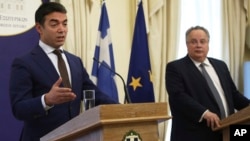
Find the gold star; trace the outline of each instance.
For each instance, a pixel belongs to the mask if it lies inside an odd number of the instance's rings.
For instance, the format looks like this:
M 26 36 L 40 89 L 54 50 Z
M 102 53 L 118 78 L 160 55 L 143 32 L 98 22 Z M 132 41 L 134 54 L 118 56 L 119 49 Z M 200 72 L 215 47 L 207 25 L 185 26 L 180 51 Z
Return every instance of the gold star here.
M 133 77 L 132 76 L 132 81 L 129 85 L 129 86 L 133 86 L 133 90 L 135 91 L 137 87 L 142 87 L 142 85 L 140 83 L 141 77 L 140 77 L 136 79 Z

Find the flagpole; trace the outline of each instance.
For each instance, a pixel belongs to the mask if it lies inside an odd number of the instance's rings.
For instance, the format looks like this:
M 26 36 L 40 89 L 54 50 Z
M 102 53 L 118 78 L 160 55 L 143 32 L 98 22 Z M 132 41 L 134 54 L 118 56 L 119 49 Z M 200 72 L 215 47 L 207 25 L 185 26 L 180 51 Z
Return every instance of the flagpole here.
M 108 15 L 106 7 L 106 4 L 104 0 L 102 0 L 102 4 L 101 7 L 99 24 L 97 33 L 97 39 L 95 47 L 94 58 L 101 62 L 100 64 L 96 61 L 93 62 L 92 73 L 90 74 L 94 77 L 92 79 L 96 81 L 95 83 L 99 89 L 99 90 L 113 98 L 115 101 L 119 102 L 118 93 L 115 78 L 114 80 L 115 75 L 113 72 L 106 68 L 109 67 L 115 72 L 115 65 L 114 58 L 112 40 L 111 42 L 110 28 Z
M 105 0 L 100 0 L 100 4 L 102 7 L 103 3 L 105 3 Z
M 137 0 L 138 3 L 136 4 L 139 5 L 139 3 L 143 0 Z
M 105 1 L 106 0 L 100 0 L 100 2 L 102 5 Z
M 147 72 L 151 72 L 150 58 L 149 53 L 147 36 L 145 20 L 142 1 L 138 0 L 139 3 L 138 6 L 135 23 L 132 44 L 130 59 L 128 75 L 127 79 L 128 91 L 129 92 L 132 103 L 149 102 L 155 102 L 153 84 L 151 80 L 150 79 L 151 75 Z

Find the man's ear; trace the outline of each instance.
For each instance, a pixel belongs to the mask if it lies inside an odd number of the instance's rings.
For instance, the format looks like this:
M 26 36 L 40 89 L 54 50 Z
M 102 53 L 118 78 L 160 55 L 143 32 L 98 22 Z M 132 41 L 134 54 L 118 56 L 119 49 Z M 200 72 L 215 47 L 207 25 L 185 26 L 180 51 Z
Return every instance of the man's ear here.
M 40 29 L 42 28 L 41 24 L 37 23 L 36 22 L 35 27 L 37 31 L 37 32 L 41 34 L 42 30 Z

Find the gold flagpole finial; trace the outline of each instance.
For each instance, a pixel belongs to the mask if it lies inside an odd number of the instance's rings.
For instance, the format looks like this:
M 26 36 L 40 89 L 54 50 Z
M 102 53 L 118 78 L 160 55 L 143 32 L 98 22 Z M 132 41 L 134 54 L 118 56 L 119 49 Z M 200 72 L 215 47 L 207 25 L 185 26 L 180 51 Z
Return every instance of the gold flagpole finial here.
M 100 0 L 100 4 L 102 5 L 105 1 L 106 0 Z

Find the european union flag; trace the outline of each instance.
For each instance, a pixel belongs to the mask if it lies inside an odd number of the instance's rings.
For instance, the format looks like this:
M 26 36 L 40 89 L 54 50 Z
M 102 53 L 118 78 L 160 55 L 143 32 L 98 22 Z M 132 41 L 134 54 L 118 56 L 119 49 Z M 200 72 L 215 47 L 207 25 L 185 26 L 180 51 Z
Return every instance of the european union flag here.
M 145 21 L 143 9 L 142 4 L 140 1 L 136 17 L 132 46 L 132 50 L 131 52 L 129 69 L 127 83 L 128 89 L 130 96 L 132 102 L 135 103 L 150 102 L 154 102 L 155 101 L 152 81 L 152 77 L 150 61 L 149 54 L 147 37 Z
M 96 46 L 94 56 L 95 60 L 93 63 L 92 74 L 96 79 L 96 83 L 98 88 L 103 92 L 107 94 L 112 97 L 112 98 L 118 102 L 118 94 L 115 79 L 115 66 L 113 54 L 113 49 L 111 40 L 110 29 L 109 20 L 107 12 L 105 3 L 103 3 L 101 13 L 99 26 L 98 30 L 98 34 Z M 97 62 L 100 61 L 101 63 Z

